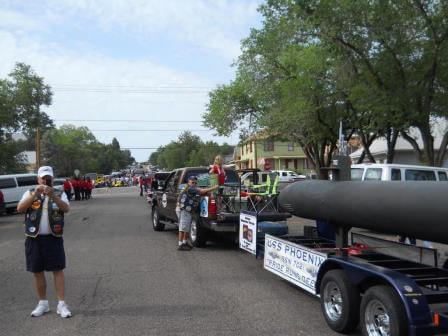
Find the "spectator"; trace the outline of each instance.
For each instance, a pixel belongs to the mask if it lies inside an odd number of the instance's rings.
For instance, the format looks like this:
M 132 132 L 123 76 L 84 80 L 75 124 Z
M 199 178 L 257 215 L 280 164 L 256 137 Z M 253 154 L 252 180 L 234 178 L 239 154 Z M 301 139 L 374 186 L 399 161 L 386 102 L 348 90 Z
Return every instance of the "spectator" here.
M 17 211 L 21 212 L 25 212 L 25 232 L 26 238 L 25 245 L 26 267 L 28 271 L 33 273 L 37 293 L 39 302 L 35 309 L 31 312 L 31 316 L 38 317 L 50 311 L 49 305 L 46 294 L 46 281 L 44 271 L 53 272 L 54 278 L 54 282 L 58 299 L 57 314 L 65 318 L 70 317 L 71 313 L 66 305 L 64 297 L 64 283 L 65 253 L 63 243 L 63 239 L 64 213 L 67 213 L 70 209 L 68 200 L 65 193 L 53 189 L 53 169 L 48 166 L 39 167 L 38 174 L 38 186 L 25 192 L 17 207 Z

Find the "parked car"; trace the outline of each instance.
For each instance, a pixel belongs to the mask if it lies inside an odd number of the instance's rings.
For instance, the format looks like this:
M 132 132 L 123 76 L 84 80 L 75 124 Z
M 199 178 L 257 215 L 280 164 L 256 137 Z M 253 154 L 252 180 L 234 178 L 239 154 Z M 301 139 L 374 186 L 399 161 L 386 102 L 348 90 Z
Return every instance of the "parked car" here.
M 279 176 L 280 182 L 295 182 L 301 180 L 305 180 L 306 178 L 306 176 L 304 175 L 300 175 L 294 172 L 295 171 L 279 170 L 275 170 L 271 172 L 273 172 L 277 174 Z
M 15 210 L 25 191 L 29 190 L 35 187 L 38 183 L 37 174 L 12 174 L 10 175 L 0 175 L 0 188 L 3 192 L 5 206 L 7 213 L 13 213 Z
M 243 191 L 249 191 L 253 185 L 261 184 L 265 184 L 268 176 L 271 176 L 271 182 L 275 182 L 272 180 L 276 173 L 279 177 L 278 190 L 280 191 L 290 184 L 299 180 L 300 179 L 286 178 L 282 178 L 279 174 L 279 171 L 262 171 L 258 169 L 245 169 L 237 171 L 241 174 L 241 185 Z M 301 178 L 305 179 L 307 176 L 297 175 Z
M 222 234 L 229 234 L 237 237 L 239 231 L 240 205 L 239 197 L 237 197 L 240 187 L 240 180 L 236 171 L 228 169 L 226 172 L 226 178 L 223 193 L 226 197 L 227 203 L 217 201 L 215 193 L 210 193 L 200 198 L 200 211 L 194 214 L 190 234 L 190 239 L 194 246 L 199 247 L 204 246 L 210 237 L 210 232 L 218 232 Z M 163 187 L 154 193 L 152 208 L 152 223 L 155 231 L 160 231 L 164 230 L 166 224 L 178 225 L 178 220 L 176 212 L 176 206 L 179 193 L 186 187 L 189 176 L 198 176 L 198 187 L 205 188 L 209 186 L 209 167 L 190 167 L 177 169 L 169 174 Z M 279 222 L 283 221 L 292 216 L 288 213 L 267 211 L 257 214 L 258 222 Z M 270 223 L 266 223 L 258 228 L 269 227 Z
M 0 215 L 4 213 L 5 211 L 5 206 L 4 195 L 2 191 L 0 189 Z
M 397 164 L 356 164 L 351 166 L 351 179 L 354 181 L 448 181 L 448 169 L 446 168 L 425 166 Z

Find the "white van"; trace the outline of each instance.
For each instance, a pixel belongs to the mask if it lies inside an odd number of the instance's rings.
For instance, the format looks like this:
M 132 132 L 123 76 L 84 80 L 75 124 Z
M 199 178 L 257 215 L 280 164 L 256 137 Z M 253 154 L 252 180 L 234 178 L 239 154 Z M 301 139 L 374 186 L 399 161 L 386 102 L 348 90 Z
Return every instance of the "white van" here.
M 356 164 L 351 166 L 351 177 L 352 181 L 448 181 L 448 169 L 446 168 L 413 165 L 393 164 L 373 164 Z
M 37 174 L 13 174 L 9 175 L 0 175 L 0 188 L 4 195 L 5 206 L 8 213 L 14 212 L 16 208 L 18 203 L 21 199 L 23 195 L 26 191 L 31 189 L 35 187 L 38 183 Z

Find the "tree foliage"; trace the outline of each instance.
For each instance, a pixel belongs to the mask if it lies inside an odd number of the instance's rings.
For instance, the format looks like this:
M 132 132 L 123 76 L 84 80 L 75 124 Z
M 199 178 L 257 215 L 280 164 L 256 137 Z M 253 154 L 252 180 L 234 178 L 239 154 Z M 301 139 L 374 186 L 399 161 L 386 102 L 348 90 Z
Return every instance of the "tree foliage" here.
M 51 88 L 44 83 L 44 79 L 36 74 L 30 66 L 23 63 L 17 63 L 9 75 L 7 79 L 0 79 L 0 173 L 23 171 L 24 167 L 23 157 L 19 154 L 25 150 L 34 150 L 35 136 L 35 128 L 40 127 L 43 132 L 54 127 L 53 123 L 46 113 L 41 110 L 42 106 L 49 106 L 52 101 L 52 95 Z M 14 141 L 10 135 L 19 130 L 27 136 L 27 141 Z
M 444 137 L 439 151 L 434 147 L 433 122 L 447 117 L 448 35 L 448 4 L 442 1 L 428 0 L 306 0 L 302 1 L 282 0 L 269 0 L 258 9 L 264 18 L 262 27 L 251 31 L 250 35 L 242 42 L 242 54 L 236 62 L 237 74 L 233 81 L 212 91 L 204 118 L 204 124 L 214 129 L 221 135 L 227 135 L 238 128 L 243 136 L 263 128 L 275 134 L 282 134 L 300 143 L 309 159 L 319 168 L 328 165 L 336 148 L 338 123 L 344 121 L 346 140 L 354 133 L 359 136 L 365 148 L 364 155 L 373 160 L 368 147 L 377 137 L 385 137 L 388 145 L 388 163 L 393 161 L 395 144 L 400 133 L 414 145 L 424 163 L 441 166 L 448 141 L 448 132 Z M 408 133 L 410 127 L 418 128 L 423 142 L 423 150 Z
M 79 169 L 83 173 L 95 172 L 106 174 L 122 169 L 131 164 L 135 161 L 128 150 L 121 150 L 118 140 L 114 138 L 111 144 L 103 144 L 99 142 L 87 127 L 76 127 L 72 125 L 64 125 L 59 128 L 46 132 L 42 140 L 42 149 L 43 161 L 54 168 L 56 174 L 60 176 L 72 176 L 75 169 Z
M 181 134 L 177 140 L 169 143 L 168 145 L 159 147 L 156 151 L 152 153 L 149 159 L 151 164 L 156 165 L 160 168 L 170 170 L 177 168 L 189 166 L 204 166 L 212 164 L 215 157 L 217 154 L 225 155 L 233 153 L 233 147 L 227 144 L 219 145 L 215 142 L 211 141 L 203 142 L 200 137 L 187 131 Z

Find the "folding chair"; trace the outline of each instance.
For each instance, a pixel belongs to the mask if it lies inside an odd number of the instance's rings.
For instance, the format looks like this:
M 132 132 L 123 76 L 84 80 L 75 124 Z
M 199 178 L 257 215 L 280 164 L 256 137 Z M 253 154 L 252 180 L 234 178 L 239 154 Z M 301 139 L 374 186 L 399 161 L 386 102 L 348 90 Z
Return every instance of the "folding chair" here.
M 265 188 L 265 192 L 255 193 L 261 196 L 264 195 L 268 195 L 270 187 L 271 187 L 271 180 L 269 175 L 267 175 L 267 179 L 265 184 L 255 185 L 252 186 L 252 189 L 261 189 Z
M 279 177 L 278 174 L 275 178 L 271 188 L 266 196 L 265 200 L 266 202 L 265 204 L 259 212 L 265 211 L 264 210 L 269 207 L 272 208 L 273 211 L 278 212 L 277 204 L 278 190 L 277 192 L 279 181 Z
M 251 196 L 260 196 L 262 199 L 259 201 L 255 201 L 254 203 L 254 199 L 250 196 L 249 198 L 251 205 L 256 212 L 260 212 L 256 210 L 259 203 L 260 204 L 264 199 L 264 197 L 268 197 L 271 192 L 271 188 L 274 186 L 271 184 L 271 180 L 270 177 L 268 174 L 267 179 L 265 184 L 258 185 L 254 185 L 252 189 L 260 189 L 265 188 L 265 191 L 256 193 L 251 193 Z

